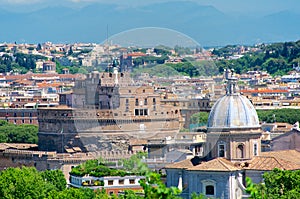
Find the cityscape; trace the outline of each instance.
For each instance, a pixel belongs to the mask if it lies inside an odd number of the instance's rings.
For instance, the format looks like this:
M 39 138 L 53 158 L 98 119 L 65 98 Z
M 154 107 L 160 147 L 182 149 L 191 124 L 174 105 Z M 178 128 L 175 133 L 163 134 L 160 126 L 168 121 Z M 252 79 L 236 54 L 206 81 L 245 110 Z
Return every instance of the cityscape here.
M 61 32 L 56 35 L 49 30 L 44 30 L 49 39 L 41 41 L 40 32 L 35 32 L 29 37 L 21 33 L 17 36 L 13 29 L 10 35 L 0 36 L 0 198 L 16 198 L 87 199 L 102 198 L 139 199 L 143 198 L 154 199 L 196 199 L 217 198 L 221 199 L 268 198 L 300 198 L 300 127 L 300 45 L 299 30 L 289 29 L 280 37 L 272 28 L 267 39 L 264 34 L 258 39 L 256 30 L 247 35 L 244 31 L 234 33 L 242 35 L 234 40 L 224 28 L 224 40 L 210 38 L 216 33 L 210 28 L 211 35 L 201 39 L 191 36 L 202 30 L 187 25 L 188 31 L 167 25 L 137 27 L 134 18 L 140 15 L 140 23 L 147 25 L 148 15 L 142 16 L 143 11 L 156 9 L 155 13 L 163 12 L 166 8 L 189 8 L 194 13 L 193 6 L 202 7 L 191 20 L 191 15 L 183 16 L 178 11 L 178 16 L 160 14 L 163 21 L 172 16 L 172 23 L 178 21 L 178 27 L 185 23 L 193 23 L 200 16 L 213 26 L 216 17 L 227 18 L 229 12 L 239 18 L 231 26 L 239 26 L 241 16 L 248 16 L 248 23 L 253 22 L 252 16 L 261 17 L 273 13 L 290 11 L 292 3 L 279 3 L 271 8 L 260 2 L 257 10 L 252 8 L 248 2 L 236 4 L 236 8 L 231 8 L 219 2 L 173 1 L 145 3 L 133 1 L 131 7 L 120 1 L 107 4 L 95 1 L 66 1 L 48 6 L 49 2 L 31 1 L 0 2 L 0 17 L 12 22 L 16 19 L 33 20 L 29 27 L 37 25 L 38 19 L 48 23 L 48 16 L 56 18 L 54 10 L 60 10 L 64 19 L 58 23 L 57 28 L 69 18 L 69 23 L 74 23 L 69 17 L 77 14 L 87 20 L 82 29 L 65 41 L 60 42 L 70 34 Z M 84 32 L 86 25 L 95 22 L 96 11 L 110 18 L 112 24 L 101 24 L 107 29 L 102 31 L 97 42 L 92 34 L 90 41 L 77 36 L 89 37 Z M 115 26 L 128 26 L 131 19 L 134 26 L 125 31 L 121 31 Z M 220 19 L 216 25 L 230 26 Z M 249 6 L 249 11 L 242 14 L 244 6 Z M 41 17 L 47 10 L 53 14 Z M 117 20 L 120 14 L 124 17 L 123 22 Z M 234 5 L 234 1 L 230 0 L 230 5 Z

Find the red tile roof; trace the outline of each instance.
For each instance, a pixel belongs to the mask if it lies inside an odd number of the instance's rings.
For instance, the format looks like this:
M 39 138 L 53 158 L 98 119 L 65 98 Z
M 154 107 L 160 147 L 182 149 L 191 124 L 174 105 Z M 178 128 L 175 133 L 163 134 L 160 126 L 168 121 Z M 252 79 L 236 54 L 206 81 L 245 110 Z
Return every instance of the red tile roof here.
M 287 93 L 288 91 L 289 90 L 275 89 L 277 90 L 268 89 L 264 89 L 262 90 L 240 90 L 241 93 Z
M 142 56 L 146 56 L 147 55 L 141 52 L 135 52 L 127 54 L 127 56 L 138 57 Z
M 165 166 L 165 168 L 170 169 L 185 169 L 190 168 L 194 166 L 192 162 L 192 159 L 187 159 L 183 160 L 179 162 L 172 163 Z
M 188 168 L 187 170 L 194 171 L 236 171 L 241 169 L 234 164 L 234 163 L 224 158 L 217 158 L 212 160 L 211 160 L 207 162 L 204 162 L 196 166 Z

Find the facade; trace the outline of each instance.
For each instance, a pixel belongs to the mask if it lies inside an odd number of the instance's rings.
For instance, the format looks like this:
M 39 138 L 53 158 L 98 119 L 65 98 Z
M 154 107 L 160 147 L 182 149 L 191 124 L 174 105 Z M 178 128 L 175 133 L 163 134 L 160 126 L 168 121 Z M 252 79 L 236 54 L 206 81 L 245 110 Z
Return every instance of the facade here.
M 71 175 L 70 178 L 70 186 L 78 188 L 82 188 L 82 187 L 86 188 L 95 189 L 105 189 L 105 191 L 109 194 L 114 194 L 118 195 L 119 193 L 124 191 L 127 190 L 133 190 L 136 192 L 143 192 L 143 190 L 139 183 L 139 180 L 144 179 L 146 178 L 143 176 L 123 176 L 125 177 L 117 176 L 107 176 L 101 177 L 87 176 L 83 176 L 83 177 Z
M 295 128 L 297 129 L 292 129 L 292 130 L 286 133 L 280 135 L 271 140 L 271 147 L 272 151 L 289 150 L 300 150 L 300 133 L 299 128 Z
M 38 125 L 37 114 L 37 109 L 35 108 L 30 109 L 24 108 L 8 108 L 6 109 L 0 109 L 0 120 L 4 120 L 10 123 L 19 124 L 31 124 Z

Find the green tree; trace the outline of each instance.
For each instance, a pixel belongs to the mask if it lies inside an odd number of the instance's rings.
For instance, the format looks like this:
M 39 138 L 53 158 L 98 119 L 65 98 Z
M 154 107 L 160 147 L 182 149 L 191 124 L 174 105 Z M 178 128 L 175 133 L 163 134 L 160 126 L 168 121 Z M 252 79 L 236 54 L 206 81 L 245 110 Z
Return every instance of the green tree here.
M 143 188 L 145 196 L 144 198 L 147 199 L 179 199 L 178 195 L 180 192 L 180 190 L 179 189 L 175 187 L 167 188 L 165 184 L 161 181 L 161 177 L 160 174 L 152 172 L 148 172 L 146 175 L 146 179 L 144 180 L 140 180 L 140 184 Z
M 84 188 L 79 188 L 81 189 L 75 188 L 69 188 L 62 191 L 59 191 L 53 190 L 47 194 L 47 199 L 94 199 L 96 198 L 96 194 L 92 189 Z
M 283 170 L 276 168 L 273 171 L 264 173 L 263 178 L 265 183 L 255 184 L 248 178 L 246 179 L 247 183 L 247 185 L 246 192 L 250 194 L 252 199 L 253 198 L 258 199 L 281 198 L 292 199 L 296 199 L 300 198 L 300 171 L 298 170 L 294 171 L 288 170 Z
M 276 109 L 272 110 L 257 110 L 258 117 L 261 122 L 265 122 L 269 123 L 276 122 L 284 122 L 292 124 L 297 123 L 295 122 L 300 121 L 300 110 L 298 109 Z
M 37 51 L 42 50 L 42 47 L 40 43 L 39 42 L 36 48 Z
M 12 124 L 5 121 L 1 121 L 0 126 L 0 134 L 1 134 L 0 138 L 0 142 L 17 143 L 28 143 L 37 144 L 38 140 L 38 135 L 37 137 L 38 131 L 38 127 L 34 125 L 27 124 L 17 125 Z
M 192 115 L 190 119 L 192 124 L 206 123 L 205 124 L 208 122 L 209 113 L 207 112 L 198 112 L 200 113 L 196 113 Z
M 35 168 L 30 168 L 24 167 L 22 168 L 9 168 L 5 170 L 0 173 L 0 198 L 7 199 L 17 198 L 32 199 L 42 199 L 46 197 L 46 193 L 54 189 L 53 185 L 45 182 L 39 173 Z
M 41 175 L 43 179 L 47 182 L 52 184 L 56 187 L 58 191 L 62 191 L 66 189 L 66 185 L 67 185 L 64 174 L 63 174 L 61 170 L 47 170 L 42 172 L 41 171 Z

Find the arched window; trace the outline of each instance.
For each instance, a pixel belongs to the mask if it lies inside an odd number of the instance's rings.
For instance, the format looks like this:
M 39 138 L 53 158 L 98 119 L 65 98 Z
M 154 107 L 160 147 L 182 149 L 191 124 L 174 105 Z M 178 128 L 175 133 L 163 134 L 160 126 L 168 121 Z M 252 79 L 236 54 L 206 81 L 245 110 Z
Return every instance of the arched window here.
M 244 158 L 244 145 L 243 144 L 239 144 L 237 147 L 237 158 L 240 159 Z
M 202 182 L 201 180 L 202 186 L 202 193 L 207 196 L 215 196 L 216 194 L 216 182 L 212 180 L 203 180 Z
M 218 143 L 218 157 L 226 157 L 226 147 L 225 142 L 222 142 L 222 141 Z

